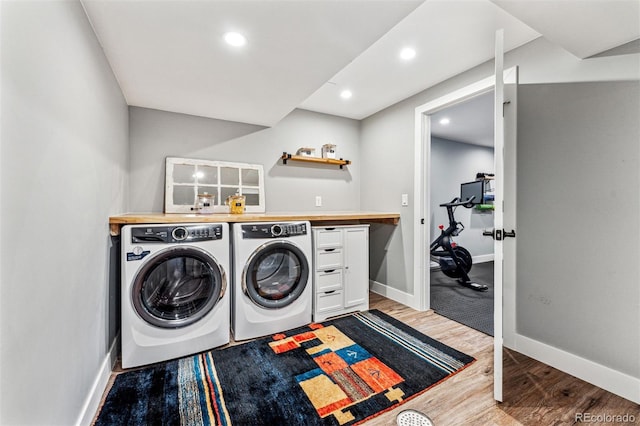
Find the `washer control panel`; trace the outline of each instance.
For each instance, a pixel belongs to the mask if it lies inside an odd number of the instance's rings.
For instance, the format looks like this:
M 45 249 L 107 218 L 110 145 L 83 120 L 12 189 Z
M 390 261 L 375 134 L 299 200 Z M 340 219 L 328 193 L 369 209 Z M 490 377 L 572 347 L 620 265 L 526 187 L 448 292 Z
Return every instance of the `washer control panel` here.
M 250 224 L 241 226 L 243 239 L 261 239 L 276 238 L 306 235 L 308 231 L 306 222 L 294 223 L 287 222 L 285 223 Z
M 202 224 L 200 225 L 157 226 L 141 227 L 132 228 L 131 233 L 132 243 L 169 243 L 192 242 L 215 240 L 220 240 L 223 236 L 223 227 L 219 224 Z

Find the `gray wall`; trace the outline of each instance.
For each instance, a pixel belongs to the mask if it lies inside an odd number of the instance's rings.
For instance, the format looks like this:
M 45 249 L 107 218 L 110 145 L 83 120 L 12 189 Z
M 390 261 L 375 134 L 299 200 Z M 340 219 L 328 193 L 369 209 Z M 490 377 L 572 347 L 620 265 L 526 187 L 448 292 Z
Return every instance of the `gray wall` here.
M 115 283 L 111 282 L 113 245 L 108 236 L 108 216 L 126 210 L 127 158 L 127 106 L 79 2 L 3 2 L 1 6 L 1 100 L 2 120 L 0 132 L 0 201 L 2 205 L 0 259 L 0 411 L 0 424 L 69 425 L 77 422 L 116 332 Z
M 640 203 L 639 199 L 640 163 L 640 82 L 523 85 L 518 92 L 517 227 L 517 330 L 520 334 L 575 354 L 635 377 L 640 377 L 640 263 Z
M 448 218 L 446 208 L 438 206 L 449 201 L 460 195 L 460 183 L 476 180 L 476 172 L 494 173 L 494 152 L 493 148 L 432 137 L 431 146 L 431 160 L 430 169 L 431 189 L 430 242 L 440 233 L 438 225 L 448 226 Z M 491 260 L 494 252 L 494 245 L 492 239 L 482 235 L 483 229 L 493 229 L 493 212 L 459 207 L 455 210 L 455 219 L 463 224 L 465 228 L 455 239 L 457 244 L 469 250 L 473 257 L 483 256 L 483 260 Z
M 131 185 L 130 212 L 163 211 L 165 160 L 167 156 L 252 163 L 264 165 L 267 211 L 334 211 L 359 209 L 360 171 L 359 121 L 296 109 L 271 129 L 252 125 L 135 107 L 130 107 L 130 154 L 131 158 L 130 175 Z M 322 145 L 328 143 L 337 145 L 337 155 L 353 162 L 342 170 L 337 166 L 290 162 L 285 166 L 280 159 L 283 151 L 294 153 L 301 147 L 311 147 L 316 149 L 316 155 L 320 155 Z M 315 207 L 315 195 L 322 196 L 323 207 Z

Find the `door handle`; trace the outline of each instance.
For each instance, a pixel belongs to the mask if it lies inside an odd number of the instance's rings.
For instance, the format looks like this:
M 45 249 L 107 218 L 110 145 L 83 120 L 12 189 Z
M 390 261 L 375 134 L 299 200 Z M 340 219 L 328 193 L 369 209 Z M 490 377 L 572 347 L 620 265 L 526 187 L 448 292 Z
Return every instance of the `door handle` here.
M 496 230 L 486 231 L 483 231 L 483 236 L 491 236 L 494 240 L 501 241 L 505 238 L 509 237 L 511 238 L 515 238 L 516 234 L 515 230 L 507 231 L 503 229 L 502 230 L 498 229 Z

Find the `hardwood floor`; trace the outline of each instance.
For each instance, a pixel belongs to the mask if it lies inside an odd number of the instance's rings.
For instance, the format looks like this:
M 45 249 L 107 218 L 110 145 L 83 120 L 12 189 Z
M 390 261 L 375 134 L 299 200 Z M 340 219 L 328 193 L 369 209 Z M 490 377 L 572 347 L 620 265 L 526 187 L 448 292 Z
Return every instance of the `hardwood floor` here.
M 436 426 L 483 425 L 528 425 L 545 426 L 584 423 L 596 425 L 609 424 L 640 424 L 640 406 L 546 365 L 513 351 L 505 350 L 503 355 L 505 380 L 503 392 L 504 403 L 496 403 L 493 398 L 493 338 L 482 333 L 431 312 L 419 312 L 371 292 L 370 297 L 370 308 L 382 311 L 426 334 L 477 359 L 475 363 L 456 375 L 395 409 L 366 422 L 367 426 L 396 424 L 396 416 L 405 409 L 414 409 L 430 417 Z M 618 421 L 614 416 L 625 416 L 631 421 Z M 592 420 L 610 420 L 597 422 Z

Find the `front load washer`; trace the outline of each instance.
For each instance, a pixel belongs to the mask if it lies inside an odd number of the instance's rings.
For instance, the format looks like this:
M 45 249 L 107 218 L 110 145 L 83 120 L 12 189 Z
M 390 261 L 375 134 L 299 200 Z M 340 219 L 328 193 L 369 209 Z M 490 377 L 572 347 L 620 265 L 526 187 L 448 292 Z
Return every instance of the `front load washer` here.
M 227 288 L 227 280 L 230 275 L 230 246 L 229 225 L 225 223 L 202 223 L 198 224 L 144 225 L 127 225 L 122 228 L 122 283 L 121 300 L 122 368 L 128 368 L 167 360 L 211 349 L 228 343 L 230 339 L 230 292 Z
M 311 280 L 312 244 L 310 222 L 233 223 L 233 262 L 234 276 L 231 326 L 236 341 L 264 336 L 306 325 L 312 321 L 312 287 Z

